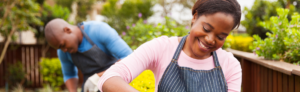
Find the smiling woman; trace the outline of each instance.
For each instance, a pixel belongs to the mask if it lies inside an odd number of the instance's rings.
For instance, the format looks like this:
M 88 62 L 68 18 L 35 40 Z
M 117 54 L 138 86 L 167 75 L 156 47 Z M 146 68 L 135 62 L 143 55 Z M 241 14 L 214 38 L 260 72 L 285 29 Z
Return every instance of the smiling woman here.
M 128 85 L 128 84 L 143 71 L 147 69 L 151 70 L 154 74 L 155 78 L 155 91 L 164 92 L 193 92 L 197 91 L 206 92 L 238 92 L 241 88 L 241 68 L 240 64 L 232 54 L 221 49 L 226 38 L 233 28 L 237 28 L 240 22 L 241 14 L 241 10 L 239 5 L 236 0 L 198 0 L 195 4 L 192 10 L 193 17 L 191 30 L 189 35 L 182 37 L 165 37 L 165 36 L 157 38 L 143 44 L 130 55 L 109 68 L 100 79 L 99 84 L 99 88 L 102 92 L 111 91 L 127 91 L 131 92 L 138 91 Z
M 232 16 L 225 13 L 219 12 L 218 13 L 210 14 L 205 16 L 201 16 L 197 18 L 197 12 L 194 16 L 193 21 L 192 19 L 193 26 L 192 26 L 190 34 L 187 39 L 187 43 L 185 45 L 183 49 L 183 51 L 187 52 L 187 54 L 193 58 L 200 59 L 204 59 L 209 57 L 211 52 L 212 52 L 223 46 L 225 39 L 233 28 L 234 20 Z

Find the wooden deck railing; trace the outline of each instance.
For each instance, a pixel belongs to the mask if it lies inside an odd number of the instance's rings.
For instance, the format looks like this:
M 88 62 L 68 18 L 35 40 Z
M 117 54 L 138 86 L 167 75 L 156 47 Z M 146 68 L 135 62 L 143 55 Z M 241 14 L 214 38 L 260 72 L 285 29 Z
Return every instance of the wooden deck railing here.
M 300 92 L 300 66 L 295 65 L 291 64 L 281 61 L 265 60 L 261 57 L 258 57 L 252 53 L 245 52 L 229 49 L 228 50 L 228 51 L 233 53 L 236 58 L 240 61 L 242 69 L 242 92 Z

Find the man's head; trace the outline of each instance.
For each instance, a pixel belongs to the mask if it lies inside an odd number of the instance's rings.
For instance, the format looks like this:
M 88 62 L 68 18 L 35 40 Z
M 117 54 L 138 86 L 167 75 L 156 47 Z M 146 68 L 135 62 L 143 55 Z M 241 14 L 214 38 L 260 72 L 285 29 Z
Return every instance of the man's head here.
M 46 40 L 49 44 L 52 47 L 56 49 L 61 49 L 62 51 L 72 53 L 77 52 L 78 46 L 82 40 L 82 35 L 80 30 L 77 26 L 71 25 L 62 19 L 54 19 L 47 23 L 47 24 L 45 28 L 45 36 Z

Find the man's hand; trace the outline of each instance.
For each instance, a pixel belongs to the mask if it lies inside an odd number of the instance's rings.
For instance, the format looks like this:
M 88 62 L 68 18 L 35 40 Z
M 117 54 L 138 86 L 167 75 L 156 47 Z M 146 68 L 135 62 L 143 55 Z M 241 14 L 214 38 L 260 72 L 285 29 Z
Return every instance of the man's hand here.
M 105 71 L 103 71 L 99 73 L 93 75 L 88 78 L 84 85 L 84 92 L 97 92 L 98 91 L 97 84 L 97 83 L 102 75 L 103 75 Z M 118 62 L 122 59 L 120 59 L 116 62 Z
M 87 80 L 84 85 L 84 92 L 97 92 L 97 90 L 98 92 L 97 83 L 100 78 L 98 75 L 99 74 L 95 74 L 91 76 L 87 79 Z

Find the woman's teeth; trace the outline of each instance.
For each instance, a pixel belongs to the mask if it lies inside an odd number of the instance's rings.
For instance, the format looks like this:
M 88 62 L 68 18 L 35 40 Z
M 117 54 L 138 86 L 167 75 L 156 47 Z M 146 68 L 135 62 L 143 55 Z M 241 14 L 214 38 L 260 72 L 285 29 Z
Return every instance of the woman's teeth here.
M 204 48 L 208 49 L 208 47 L 204 46 L 200 40 L 200 46 L 202 46 Z

